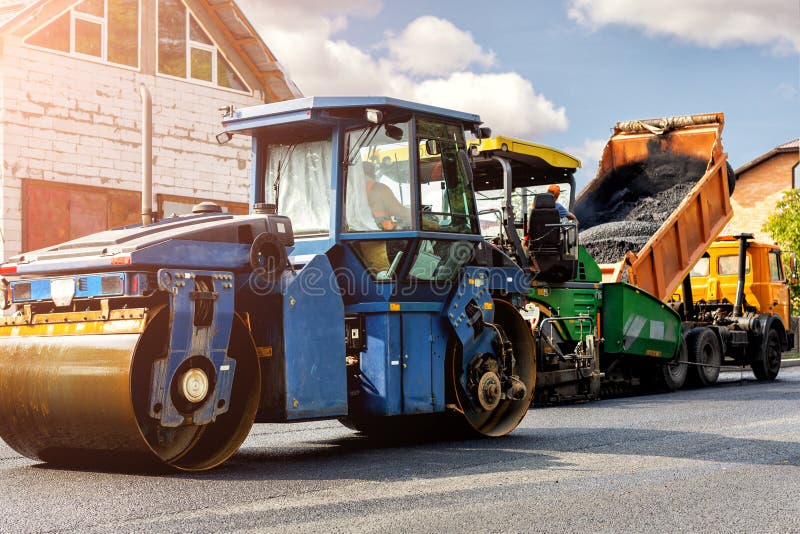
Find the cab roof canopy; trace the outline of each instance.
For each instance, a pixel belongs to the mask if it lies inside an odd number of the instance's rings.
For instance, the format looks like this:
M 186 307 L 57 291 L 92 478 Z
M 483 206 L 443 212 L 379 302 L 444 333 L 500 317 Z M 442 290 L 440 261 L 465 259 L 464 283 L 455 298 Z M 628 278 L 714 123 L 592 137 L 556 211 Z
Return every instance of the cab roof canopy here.
M 495 190 L 503 188 L 503 174 L 501 166 L 492 156 L 498 155 L 509 161 L 512 172 L 512 188 L 517 188 L 555 183 L 574 183 L 573 173 L 582 166 L 580 160 L 567 153 L 548 146 L 503 136 L 498 136 L 487 139 L 473 140 L 470 144 L 478 146 L 478 155 L 475 159 L 474 181 L 476 190 Z
M 309 97 L 266 104 L 233 110 L 223 121 L 226 131 L 249 133 L 258 128 L 281 125 L 296 125 L 304 123 L 303 130 L 309 129 L 306 120 L 327 127 L 337 124 L 343 124 L 347 128 L 350 122 L 353 127 L 366 123 L 365 109 L 375 109 L 384 113 L 383 122 L 404 120 L 412 114 L 428 115 L 460 123 L 468 130 L 475 130 L 482 121 L 478 115 L 386 97 L 371 97 Z

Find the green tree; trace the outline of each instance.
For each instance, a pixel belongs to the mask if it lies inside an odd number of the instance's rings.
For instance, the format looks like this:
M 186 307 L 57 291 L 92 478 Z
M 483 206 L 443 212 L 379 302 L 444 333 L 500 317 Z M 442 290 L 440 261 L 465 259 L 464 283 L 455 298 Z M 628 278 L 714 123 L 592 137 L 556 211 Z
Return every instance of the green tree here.
M 763 230 L 769 232 L 775 240 L 780 244 L 784 251 L 785 272 L 790 273 L 788 262 L 790 251 L 800 255 L 800 189 L 791 189 L 787 191 L 776 205 L 775 211 L 764 225 Z M 791 285 L 792 307 L 796 315 L 800 309 L 800 286 L 796 283 Z

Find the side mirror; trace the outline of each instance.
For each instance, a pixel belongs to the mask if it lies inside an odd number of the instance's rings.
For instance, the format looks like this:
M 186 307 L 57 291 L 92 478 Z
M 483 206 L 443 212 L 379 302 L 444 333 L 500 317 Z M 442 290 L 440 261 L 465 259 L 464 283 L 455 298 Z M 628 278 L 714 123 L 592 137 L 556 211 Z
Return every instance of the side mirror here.
M 472 184 L 474 179 L 471 162 L 470 159 L 465 150 L 459 148 L 458 153 L 458 163 L 468 180 L 468 184 Z
M 402 140 L 404 133 L 402 129 L 396 125 L 386 124 L 384 129 L 386 136 L 396 141 Z
M 477 137 L 480 139 L 490 138 L 491 136 L 491 128 L 487 127 L 481 127 L 477 129 Z
M 426 152 L 432 156 L 439 155 L 441 152 L 441 147 L 438 140 L 433 139 L 429 139 L 425 141 Z
M 797 258 L 795 253 L 791 253 L 789 257 L 789 266 L 790 270 L 789 283 L 793 285 L 798 285 L 798 265 Z

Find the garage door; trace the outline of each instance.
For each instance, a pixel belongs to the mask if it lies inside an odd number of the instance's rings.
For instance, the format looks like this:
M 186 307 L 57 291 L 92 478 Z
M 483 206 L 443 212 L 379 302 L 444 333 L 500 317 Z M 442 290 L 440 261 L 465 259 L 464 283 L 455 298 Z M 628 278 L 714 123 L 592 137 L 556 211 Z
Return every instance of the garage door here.
M 141 197 L 139 192 L 30 180 L 24 180 L 22 193 L 23 203 L 23 249 L 27 251 L 42 248 L 73 239 L 92 233 L 141 221 Z

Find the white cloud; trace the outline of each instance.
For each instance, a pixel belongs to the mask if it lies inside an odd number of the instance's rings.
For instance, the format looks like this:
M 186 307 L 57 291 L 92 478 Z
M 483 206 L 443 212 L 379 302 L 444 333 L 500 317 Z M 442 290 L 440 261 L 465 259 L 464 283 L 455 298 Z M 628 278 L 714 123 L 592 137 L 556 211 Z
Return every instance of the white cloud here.
M 797 3 L 784 0 L 707 0 L 700 2 L 693 0 L 572 0 L 567 14 L 570 18 L 586 26 L 593 28 L 616 24 L 642 29 L 646 34 L 656 36 L 672 36 L 684 41 L 713 48 L 734 45 L 769 45 L 778 53 L 800 53 L 800 8 Z
M 461 70 L 472 63 L 490 67 L 494 62 L 494 53 L 485 51 L 473 39 L 471 34 L 461 30 L 447 20 L 431 16 L 422 16 L 413 21 L 397 36 L 388 33 L 387 38 L 390 55 L 398 69 L 414 74 L 429 75 L 446 75 Z
M 775 92 L 778 96 L 786 100 L 791 101 L 800 101 L 800 89 L 796 85 L 789 83 L 781 83 L 776 87 Z
M 322 0 L 273 1 L 239 0 L 241 7 L 290 76 L 305 95 L 385 95 L 479 114 L 497 133 L 522 137 L 535 137 L 550 131 L 564 131 L 568 124 L 565 110 L 535 91 L 532 83 L 515 72 L 495 73 L 477 73 L 466 69 L 474 64 L 489 68 L 494 63 L 494 55 L 475 43 L 471 35 L 445 20 L 427 16 L 418 18 L 397 34 L 386 33 L 384 42 L 364 50 L 336 37 L 355 18 L 375 17 L 380 10 L 380 2 L 365 0 L 337 0 L 335 10 Z M 421 57 L 426 55 L 446 58 L 444 62 Z M 435 31 L 437 35 L 424 35 L 426 31 Z
M 237 0 L 246 16 L 258 26 L 264 24 L 289 30 L 306 30 L 323 26 L 322 31 L 331 30 L 335 32 L 346 28 L 348 18 L 365 19 L 373 18 L 382 8 L 382 0 L 338 0 L 334 3 L 327 0 Z
M 524 137 L 552 130 L 566 131 L 568 124 L 565 108 L 557 107 L 542 95 L 535 93 L 532 83 L 515 73 L 485 74 L 477 74 L 469 72 L 458 72 L 445 79 L 432 79 L 424 81 L 413 88 L 413 96 L 417 100 L 441 106 L 479 113 L 486 124 L 492 127 L 496 134 Z

